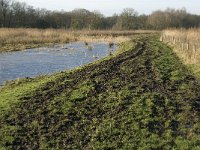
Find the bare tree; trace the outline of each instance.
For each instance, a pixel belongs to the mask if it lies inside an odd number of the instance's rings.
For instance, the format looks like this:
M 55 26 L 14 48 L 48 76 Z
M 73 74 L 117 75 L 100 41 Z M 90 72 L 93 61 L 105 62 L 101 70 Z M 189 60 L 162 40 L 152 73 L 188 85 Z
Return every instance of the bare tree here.
M 134 27 L 136 22 L 136 18 L 138 15 L 138 14 L 134 9 L 130 8 L 125 8 L 119 17 L 116 24 L 116 28 L 119 29 L 124 29 L 122 30 L 127 29 L 133 29 L 136 27 Z
M 6 26 L 6 19 L 8 18 L 6 18 L 8 14 L 10 8 L 11 0 L 0 0 L 0 7 L 1 11 L 0 9 L 1 15 L 1 19 L 2 17 L 1 21 L 2 19 L 1 26 L 4 27 Z
M 112 16 L 108 17 L 103 16 L 99 11 L 91 11 L 84 9 L 76 9 L 72 11 L 68 12 L 64 11 L 52 11 L 44 9 L 35 8 L 31 6 L 29 6 L 25 3 L 18 2 L 17 0 L 0 0 L 0 27 L 19 27 L 42 28 L 49 28 L 82 29 L 89 29 L 93 30 L 98 29 L 118 29 L 122 30 L 141 29 L 157 29 L 159 30 L 167 28 L 174 27 L 178 28 L 181 27 L 185 28 L 198 27 L 200 26 L 200 15 L 194 15 L 186 12 L 185 8 L 179 9 L 173 9 L 169 8 L 163 11 L 156 11 L 149 15 L 138 15 L 137 11 L 131 8 L 124 9 L 122 13 L 118 15 L 116 14 Z

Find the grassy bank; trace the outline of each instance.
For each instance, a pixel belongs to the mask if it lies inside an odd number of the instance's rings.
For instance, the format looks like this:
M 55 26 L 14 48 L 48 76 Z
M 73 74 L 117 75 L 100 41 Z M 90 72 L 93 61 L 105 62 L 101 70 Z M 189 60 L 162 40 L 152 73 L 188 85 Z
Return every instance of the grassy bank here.
M 162 32 L 161 40 L 173 48 L 174 52 L 180 57 L 184 64 L 186 64 L 196 75 L 200 80 L 200 77 L 200 36 L 200 29 L 196 28 L 192 29 L 176 29 L 166 30 Z
M 175 48 L 176 52 L 186 63 L 191 64 L 198 64 L 196 65 L 200 66 L 200 29 L 187 29 L 189 30 L 183 29 L 173 29 L 171 30 L 166 30 L 162 32 L 162 35 L 161 40 L 169 44 Z
M 143 37 L 138 39 L 132 40 L 121 45 L 121 50 L 116 54 L 94 63 L 85 66 L 69 72 L 64 72 L 49 76 L 39 77 L 35 79 L 25 79 L 4 87 L 0 92 L 0 107 L 2 111 L 0 119 L 0 145 L 2 148 L 15 149 L 182 149 L 200 149 L 200 118 L 199 103 L 200 95 L 199 91 L 200 86 L 189 70 L 178 59 L 171 49 L 154 38 Z
M 128 35 L 129 36 L 137 34 L 142 34 L 157 33 L 154 31 L 150 31 L 146 30 L 146 31 L 141 30 L 135 31 L 83 31 L 75 31 L 65 30 L 57 29 L 59 30 L 53 29 L 40 30 L 38 29 L 16 29 L 0 28 L 0 52 L 5 51 L 10 51 L 23 50 L 29 48 L 33 48 L 43 46 L 47 46 L 52 45 L 56 43 L 67 43 L 71 41 L 80 41 L 93 42 L 98 41 L 117 42 L 121 42 L 125 41 L 129 39 Z

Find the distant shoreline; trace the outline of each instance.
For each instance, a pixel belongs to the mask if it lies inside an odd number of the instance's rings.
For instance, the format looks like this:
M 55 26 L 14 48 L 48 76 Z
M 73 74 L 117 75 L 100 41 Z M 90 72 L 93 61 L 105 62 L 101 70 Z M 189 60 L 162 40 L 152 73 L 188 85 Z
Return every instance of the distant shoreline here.
M 75 31 L 56 29 L 46 29 L 44 30 L 36 29 L 18 28 L 20 29 L 10 28 L 1 28 L 0 31 L 1 34 L 0 39 L 0 52 L 5 52 L 18 51 L 32 48 L 36 48 L 44 46 L 51 46 L 57 44 L 63 44 L 76 41 L 87 42 L 113 42 L 118 43 L 126 41 L 130 39 L 129 37 L 136 34 L 145 34 L 156 33 L 159 31 L 147 30 L 136 30 L 124 31 L 100 30 L 85 30 Z

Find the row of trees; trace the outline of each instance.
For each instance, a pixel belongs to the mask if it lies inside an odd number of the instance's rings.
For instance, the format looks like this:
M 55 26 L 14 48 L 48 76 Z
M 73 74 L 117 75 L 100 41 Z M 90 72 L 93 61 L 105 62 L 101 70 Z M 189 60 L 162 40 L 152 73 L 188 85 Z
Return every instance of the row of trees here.
M 76 9 L 70 12 L 60 11 L 51 11 L 44 9 L 36 9 L 30 6 L 25 3 L 18 2 L 13 0 L 0 0 L 0 27 L 8 27 L 12 28 L 16 27 L 37 28 L 54 28 L 77 29 L 115 29 L 119 30 L 140 29 L 162 29 L 174 27 L 184 27 L 182 28 L 199 27 L 200 25 L 200 16 L 191 14 L 187 12 L 184 8 L 179 10 L 173 9 L 167 9 L 164 11 L 156 11 L 149 15 L 139 15 L 135 10 L 131 8 L 125 8 L 121 14 L 115 14 L 110 17 L 106 17 L 98 11 L 89 11 L 85 9 Z

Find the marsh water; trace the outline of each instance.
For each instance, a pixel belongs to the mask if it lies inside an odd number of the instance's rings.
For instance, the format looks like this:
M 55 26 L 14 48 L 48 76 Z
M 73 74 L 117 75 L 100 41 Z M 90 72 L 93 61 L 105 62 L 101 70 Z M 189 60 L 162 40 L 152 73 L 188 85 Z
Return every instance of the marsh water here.
M 28 49 L 23 51 L 11 52 L 0 53 L 0 85 L 2 85 L 5 81 L 10 80 L 14 80 L 18 78 L 28 77 L 32 77 L 45 74 L 49 74 L 60 71 L 70 69 L 87 64 L 108 55 L 111 51 L 115 51 L 117 46 L 115 44 L 111 49 L 107 43 L 89 43 L 89 45 L 85 45 L 84 43 L 80 42 L 74 42 L 72 43 L 55 45 L 51 47 L 45 47 L 32 49 Z

